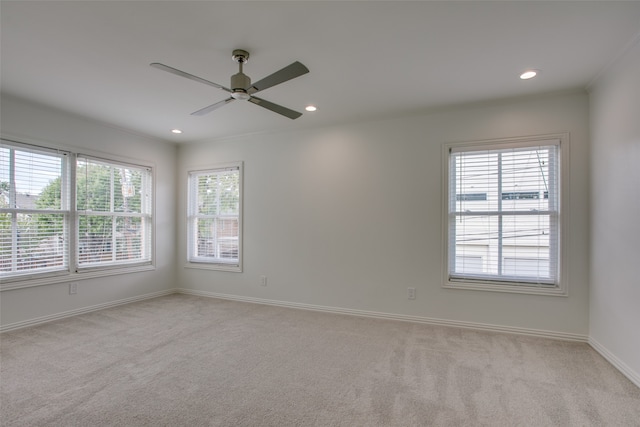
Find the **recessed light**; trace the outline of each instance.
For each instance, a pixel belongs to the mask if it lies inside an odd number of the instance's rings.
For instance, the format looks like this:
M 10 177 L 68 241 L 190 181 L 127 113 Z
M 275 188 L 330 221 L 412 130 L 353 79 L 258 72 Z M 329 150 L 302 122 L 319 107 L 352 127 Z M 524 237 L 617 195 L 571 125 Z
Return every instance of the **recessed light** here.
M 305 110 L 311 112 L 318 110 L 316 109 L 318 108 L 312 105 L 309 105 L 305 107 Z
M 527 80 L 536 77 L 540 72 L 539 70 L 527 70 L 520 74 L 520 79 Z
M 172 129 L 171 132 L 175 134 L 180 134 L 183 132 L 179 129 Z

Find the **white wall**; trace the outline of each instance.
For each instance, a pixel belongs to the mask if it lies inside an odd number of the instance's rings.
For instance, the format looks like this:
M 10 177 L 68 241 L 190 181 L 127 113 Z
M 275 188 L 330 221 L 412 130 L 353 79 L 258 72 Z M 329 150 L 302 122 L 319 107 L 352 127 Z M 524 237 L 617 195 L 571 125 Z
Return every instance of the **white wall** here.
M 588 96 L 582 92 L 478 105 L 412 116 L 311 130 L 244 136 L 230 139 L 206 141 L 179 147 L 178 173 L 179 188 L 186 188 L 187 170 L 231 161 L 244 161 L 244 273 L 216 272 L 183 268 L 185 256 L 185 226 L 178 227 L 179 264 L 178 274 L 180 287 L 206 292 L 332 307 L 551 331 L 586 337 L 588 329 L 588 176 Z M 444 142 L 512 137 L 553 133 L 568 131 L 571 138 L 570 213 L 567 269 L 570 278 L 569 297 L 542 296 L 446 289 L 441 288 L 443 256 L 441 242 L 442 165 L 441 148 Z M 179 224 L 185 224 L 186 194 L 180 193 L 178 216 Z M 407 287 L 417 288 L 417 300 L 410 301 L 406 298 Z M 259 275 L 268 275 L 268 286 L 260 286 Z
M 592 241 L 590 259 L 591 276 L 590 337 L 597 347 L 606 354 L 640 386 L 640 165 L 640 36 L 621 60 L 596 81 L 590 94 L 592 143 L 591 176 L 591 237 Z
M 130 133 L 123 130 L 84 119 L 7 96 L 3 96 L 1 102 L 1 127 L 3 137 L 30 143 L 39 143 L 78 149 L 84 152 L 88 150 L 155 164 L 156 200 L 156 270 L 84 280 L 72 280 L 78 283 L 78 294 L 69 296 L 67 282 L 34 287 L 3 291 L 0 295 L 0 324 L 4 326 L 112 302 L 170 289 L 175 286 L 175 236 L 176 232 L 175 203 L 176 186 L 175 159 L 177 151 L 175 145 Z

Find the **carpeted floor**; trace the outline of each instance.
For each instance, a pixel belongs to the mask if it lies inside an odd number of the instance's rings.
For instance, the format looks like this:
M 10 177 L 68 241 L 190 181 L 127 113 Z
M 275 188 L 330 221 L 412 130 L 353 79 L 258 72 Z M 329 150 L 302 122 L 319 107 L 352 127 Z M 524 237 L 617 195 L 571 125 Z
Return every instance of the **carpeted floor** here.
M 640 390 L 586 344 L 315 312 L 182 295 L 173 295 L 90 313 L 1 335 L 1 411 L 0 426 L 13 426 L 549 426 L 640 426 Z

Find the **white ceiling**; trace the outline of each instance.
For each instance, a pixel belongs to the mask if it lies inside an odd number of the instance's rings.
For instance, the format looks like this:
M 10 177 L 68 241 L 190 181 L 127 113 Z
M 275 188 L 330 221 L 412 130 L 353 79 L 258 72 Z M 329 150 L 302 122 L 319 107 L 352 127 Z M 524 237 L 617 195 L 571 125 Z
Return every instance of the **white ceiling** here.
M 257 132 L 302 128 L 403 114 L 436 107 L 586 87 L 640 32 L 640 1 L 497 2 L 307 1 L 288 2 L 138 1 L 2 1 L 0 5 L 1 27 L 1 90 L 6 93 L 162 139 L 179 142 Z M 199 118 L 189 113 L 226 98 L 228 93 L 149 67 L 150 62 L 160 62 L 226 86 L 238 67 L 231 59 L 232 49 L 247 49 L 252 54 L 244 71 L 256 81 L 297 60 L 309 67 L 311 73 L 261 92 L 258 96 L 301 112 L 306 104 L 316 104 L 319 111 L 291 120 L 241 100 Z M 539 68 L 543 73 L 531 81 L 520 81 L 518 74 L 528 68 Z M 168 130 L 180 127 L 185 132 L 177 137 Z

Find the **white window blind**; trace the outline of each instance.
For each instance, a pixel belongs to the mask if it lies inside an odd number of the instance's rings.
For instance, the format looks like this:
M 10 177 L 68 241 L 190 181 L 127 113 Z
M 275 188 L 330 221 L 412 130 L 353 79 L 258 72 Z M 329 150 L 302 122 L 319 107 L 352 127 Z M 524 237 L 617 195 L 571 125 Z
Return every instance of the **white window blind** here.
M 241 165 L 236 165 L 228 167 L 201 171 L 189 172 L 188 209 L 188 261 L 194 263 L 202 263 L 217 264 L 229 267 L 239 267 L 241 258 Z
M 449 152 L 448 199 L 448 270 L 449 280 L 479 281 L 528 286 L 557 286 L 559 278 L 559 140 L 513 144 L 473 145 L 451 147 Z
M 78 217 L 77 264 L 79 270 L 84 268 L 118 266 L 125 264 L 150 264 L 152 254 L 152 176 L 150 168 L 81 156 L 77 158 L 76 177 L 76 202 Z
M 70 208 L 69 175 L 69 153 L 14 143 L 2 140 L 0 144 L 0 278 L 19 277 L 52 272 L 69 271 L 69 236 Z

